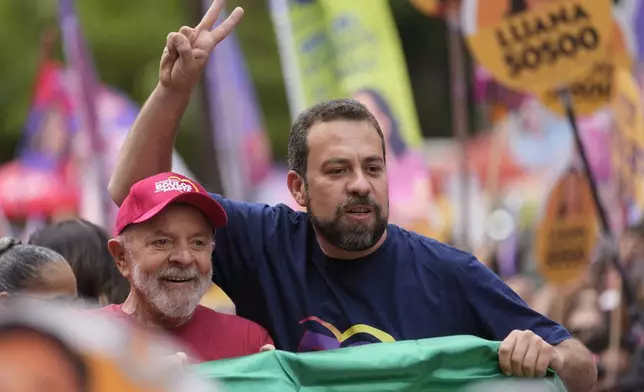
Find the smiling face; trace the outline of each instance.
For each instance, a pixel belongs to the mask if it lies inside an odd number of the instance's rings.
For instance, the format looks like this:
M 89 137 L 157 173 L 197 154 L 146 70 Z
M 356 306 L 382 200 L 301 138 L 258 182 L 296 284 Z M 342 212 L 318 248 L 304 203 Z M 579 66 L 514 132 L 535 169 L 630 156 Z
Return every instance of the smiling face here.
M 175 204 L 167 207 L 160 213 L 149 221 L 136 225 L 130 228 L 121 244 L 122 248 L 118 248 L 119 244 L 111 241 L 110 248 L 116 260 L 120 271 L 131 283 L 131 296 L 136 299 L 137 305 L 172 319 L 190 317 L 211 284 L 212 275 L 211 254 L 214 249 L 213 240 L 213 229 L 200 211 L 191 206 Z
M 306 207 L 316 232 L 332 246 L 347 251 L 363 251 L 374 247 L 383 236 L 386 229 L 388 217 L 388 182 L 382 140 L 373 125 L 369 121 L 337 120 L 326 122 L 318 122 L 311 127 L 307 138 L 308 150 L 307 169 L 303 203 Z

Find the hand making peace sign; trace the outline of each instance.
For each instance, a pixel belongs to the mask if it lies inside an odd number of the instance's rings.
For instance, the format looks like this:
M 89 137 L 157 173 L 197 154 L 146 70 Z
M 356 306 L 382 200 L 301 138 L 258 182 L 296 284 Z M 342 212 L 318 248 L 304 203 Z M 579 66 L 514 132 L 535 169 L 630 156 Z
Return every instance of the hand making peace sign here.
M 161 59 L 159 76 L 161 84 L 165 87 L 182 92 L 190 92 L 197 82 L 208 59 L 215 46 L 230 34 L 243 16 L 244 12 L 242 8 L 238 7 L 217 27 L 213 29 L 226 0 L 214 0 L 211 6 L 201 21 L 194 29 L 186 26 L 182 27 L 178 33 L 174 32 L 168 35 L 166 45 Z

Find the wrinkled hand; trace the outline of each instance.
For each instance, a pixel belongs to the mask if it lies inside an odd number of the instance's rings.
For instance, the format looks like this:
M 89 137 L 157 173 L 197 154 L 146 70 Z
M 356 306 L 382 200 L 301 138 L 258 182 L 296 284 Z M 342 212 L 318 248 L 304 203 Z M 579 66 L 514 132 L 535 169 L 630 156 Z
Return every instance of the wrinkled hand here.
M 218 26 L 212 30 L 223 8 L 225 0 L 214 0 L 211 6 L 199 24 L 194 28 L 184 26 L 177 32 L 170 33 L 167 38 L 166 46 L 161 59 L 159 75 L 160 82 L 163 86 L 177 91 L 190 92 L 196 84 L 209 57 L 216 45 L 228 36 L 243 17 L 244 12 L 242 8 L 238 7 Z
M 499 360 L 501 369 L 506 375 L 510 375 L 518 377 L 545 377 L 548 367 L 556 371 L 561 367 L 561 360 L 554 348 L 537 335 L 530 331 L 513 330 L 502 343 L 499 350 Z

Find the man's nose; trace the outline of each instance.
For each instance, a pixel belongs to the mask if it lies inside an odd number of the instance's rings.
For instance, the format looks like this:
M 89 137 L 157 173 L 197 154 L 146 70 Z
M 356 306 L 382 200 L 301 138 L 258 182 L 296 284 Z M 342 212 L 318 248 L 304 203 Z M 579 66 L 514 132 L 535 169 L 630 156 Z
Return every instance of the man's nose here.
M 185 245 L 180 245 L 175 248 L 170 257 L 170 261 L 180 264 L 187 265 L 191 265 L 194 261 L 194 257 L 191 251 L 189 246 Z
M 368 195 L 371 189 L 371 185 L 362 170 L 358 170 L 350 181 L 347 186 L 347 191 L 351 194 L 356 194 L 362 196 Z

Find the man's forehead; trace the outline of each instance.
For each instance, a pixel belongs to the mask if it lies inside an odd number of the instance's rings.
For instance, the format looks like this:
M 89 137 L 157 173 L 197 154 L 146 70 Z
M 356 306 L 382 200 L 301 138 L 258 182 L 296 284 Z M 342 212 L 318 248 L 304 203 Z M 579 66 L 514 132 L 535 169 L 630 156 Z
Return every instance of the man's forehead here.
M 323 123 L 317 123 L 310 129 L 307 142 L 309 150 L 309 154 L 322 155 L 326 155 L 349 151 L 357 152 L 361 154 L 373 155 L 376 154 L 382 156 L 382 141 L 373 125 L 367 121 L 337 120 Z
M 363 137 L 366 135 L 372 135 L 375 139 L 379 139 L 379 136 L 375 127 L 370 121 L 362 120 L 339 119 L 325 122 L 317 122 L 312 125 L 308 133 L 308 137 L 309 141 L 318 141 L 322 139 L 331 140 L 346 140 L 354 138 Z

